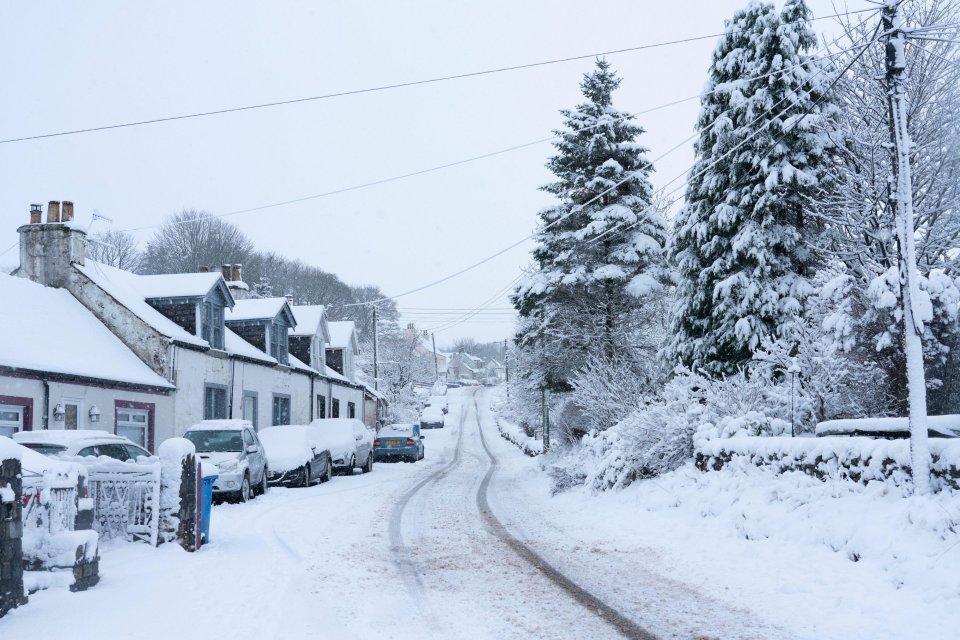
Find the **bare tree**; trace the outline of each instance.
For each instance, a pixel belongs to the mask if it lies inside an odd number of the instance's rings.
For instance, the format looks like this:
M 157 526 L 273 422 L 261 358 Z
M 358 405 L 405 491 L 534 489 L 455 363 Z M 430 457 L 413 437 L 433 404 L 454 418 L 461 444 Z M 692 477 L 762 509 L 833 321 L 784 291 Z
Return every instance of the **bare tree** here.
M 88 239 L 87 250 L 87 257 L 98 262 L 132 272 L 138 272 L 142 266 L 143 255 L 139 249 L 139 244 L 133 235 L 127 232 L 111 230 L 106 232 L 91 235 Z
M 189 209 L 171 216 L 147 243 L 142 270 L 146 273 L 178 273 L 195 272 L 201 267 L 217 267 L 222 264 L 245 263 L 254 253 L 253 243 L 238 227 L 206 212 Z

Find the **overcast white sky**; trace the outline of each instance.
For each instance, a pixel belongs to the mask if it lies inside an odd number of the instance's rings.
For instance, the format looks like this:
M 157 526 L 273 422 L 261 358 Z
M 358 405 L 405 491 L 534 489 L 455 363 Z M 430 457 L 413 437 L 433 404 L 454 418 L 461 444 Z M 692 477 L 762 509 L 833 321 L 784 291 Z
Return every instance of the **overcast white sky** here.
M 169 0 L 153 3 L 64 1 L 2 4 L 0 11 L 0 84 L 3 88 L 0 139 L 322 94 L 628 47 L 723 31 L 723 21 L 747 0 L 596 1 L 373 2 L 285 0 Z M 29 203 L 73 199 L 82 223 L 94 209 L 113 218 L 117 230 L 156 225 L 181 208 L 200 208 L 216 214 L 293 199 L 422 169 L 546 137 L 561 122 L 557 110 L 580 102 L 579 79 L 593 64 L 586 60 L 436 84 L 164 124 L 0 145 L 0 252 L 17 242 L 16 227 L 28 221 Z M 417 177 L 316 200 L 230 217 L 264 250 L 272 250 L 322 267 L 352 284 L 371 283 L 394 295 L 464 268 L 531 233 L 538 210 L 551 200 L 536 188 L 551 178 L 543 166 L 553 147 L 542 145 Z M 637 111 L 698 93 L 703 86 L 714 39 L 608 57 L 624 79 L 615 104 L 623 110 Z M 450 282 L 397 300 L 401 308 L 474 308 L 504 290 L 528 261 L 528 243 Z M 692 133 L 699 104 L 691 102 L 639 118 L 652 159 Z M 510 336 L 509 319 L 491 314 L 438 332 L 441 346 L 463 335 L 489 341 Z M 691 145 L 657 163 L 654 184 L 658 187 L 686 170 L 692 161 Z M 808 0 L 816 16 L 836 13 L 831 0 Z M 417 324 L 430 330 L 445 325 L 440 315 Z M 17 264 L 15 249 L 0 257 L 0 265 Z M 814 23 L 820 32 L 833 32 L 831 20 Z M 866 0 L 850 1 L 851 10 L 867 6 Z M 508 307 L 505 293 L 491 307 Z

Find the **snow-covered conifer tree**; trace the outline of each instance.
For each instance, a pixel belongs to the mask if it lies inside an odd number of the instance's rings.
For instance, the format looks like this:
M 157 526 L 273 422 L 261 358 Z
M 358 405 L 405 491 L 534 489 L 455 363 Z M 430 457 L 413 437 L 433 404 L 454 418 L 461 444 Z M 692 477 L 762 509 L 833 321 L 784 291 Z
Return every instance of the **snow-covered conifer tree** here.
M 698 122 L 697 158 L 687 188 L 685 205 L 677 217 L 671 251 L 679 276 L 673 316 L 673 336 L 668 353 L 686 365 L 715 374 L 728 373 L 747 362 L 764 338 L 793 341 L 792 328 L 810 292 L 813 258 L 808 243 L 815 230 L 807 213 L 809 198 L 822 190 L 830 142 L 821 127 L 836 109 L 823 98 L 827 78 L 809 54 L 817 40 L 808 23 L 809 13 L 803 0 L 789 0 L 779 15 L 772 4 L 755 0 L 734 15 L 715 50 Z
M 520 338 L 520 344 L 540 349 L 551 356 L 542 359 L 551 370 L 544 372 L 549 386 L 561 386 L 591 346 L 612 361 L 619 351 L 630 348 L 630 337 L 640 300 L 658 293 L 664 276 L 665 222 L 659 210 L 652 203 L 652 188 L 648 177 L 653 168 L 644 155 L 648 151 L 635 141 L 644 130 L 632 122 L 632 118 L 612 106 L 612 95 L 621 81 L 606 61 L 599 60 L 594 71 L 585 75 L 580 87 L 587 101 L 571 110 L 562 110 L 564 129 L 557 131 L 556 154 L 546 165 L 558 179 L 542 188 L 557 197 L 558 204 L 540 212 L 541 224 L 533 257 L 537 267 L 518 287 L 512 299 L 522 316 L 529 319 Z

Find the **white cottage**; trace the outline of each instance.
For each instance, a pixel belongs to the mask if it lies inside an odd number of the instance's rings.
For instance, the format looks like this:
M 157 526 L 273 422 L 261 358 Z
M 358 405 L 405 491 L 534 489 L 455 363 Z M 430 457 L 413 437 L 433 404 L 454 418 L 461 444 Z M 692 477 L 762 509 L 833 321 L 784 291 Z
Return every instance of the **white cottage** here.
M 247 289 L 239 279 L 241 265 L 225 265 L 222 273 L 138 275 L 85 259 L 86 233 L 72 223 L 72 204 L 69 217 L 61 217 L 59 203 L 51 202 L 46 223 L 40 222 L 39 207 L 32 209 L 30 224 L 20 227 L 20 267 L 14 275 L 54 289 L 77 310 L 83 309 L 102 335 L 111 335 L 129 357 L 140 360 L 140 368 L 149 373 L 134 380 L 125 379 L 121 371 L 77 372 L 74 381 L 90 378 L 97 388 L 122 388 L 130 398 L 115 398 L 112 406 L 103 398 L 115 432 L 125 432 L 127 423 L 147 423 L 140 441 L 148 448 L 204 419 L 243 417 L 258 426 L 308 422 L 319 414 L 313 401 L 317 388 L 326 386 L 328 395 L 353 405 L 355 414 L 364 400 L 350 379 L 336 380 L 290 353 L 289 334 L 298 324 L 285 298 L 247 299 Z M 66 420 L 41 423 L 44 428 L 80 428 L 92 425 L 73 416 L 90 405 L 64 404 Z M 33 363 L 32 375 L 49 377 L 60 373 L 49 359 Z M 22 389 L 10 382 L 10 375 L 0 378 L 0 396 L 17 399 Z M 5 411 L 10 423 L 25 424 L 33 409 Z M 0 334 L 0 352 L 11 352 L 9 343 L 19 340 L 16 330 Z M 63 344 L 84 342 L 84 334 L 64 334 Z M 104 365 L 123 360 L 113 357 L 102 360 Z M 34 392 L 34 406 L 46 401 Z M 136 393 L 152 395 L 154 402 L 148 402 Z M 33 336 L 30 344 L 37 346 L 44 341 Z M 8 401 L 3 407 L 27 407 Z M 23 315 L 29 325 L 33 314 Z M 13 299 L 28 298 L 19 292 Z

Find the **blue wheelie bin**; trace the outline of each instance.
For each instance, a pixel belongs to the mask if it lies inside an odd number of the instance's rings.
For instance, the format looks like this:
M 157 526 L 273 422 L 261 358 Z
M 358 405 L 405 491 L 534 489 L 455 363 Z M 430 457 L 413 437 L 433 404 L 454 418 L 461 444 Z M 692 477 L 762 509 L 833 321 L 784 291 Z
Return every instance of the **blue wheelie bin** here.
M 212 507 L 213 489 L 215 483 L 219 475 L 210 475 L 202 477 L 201 494 L 201 544 L 209 543 L 210 539 L 210 524 Z

